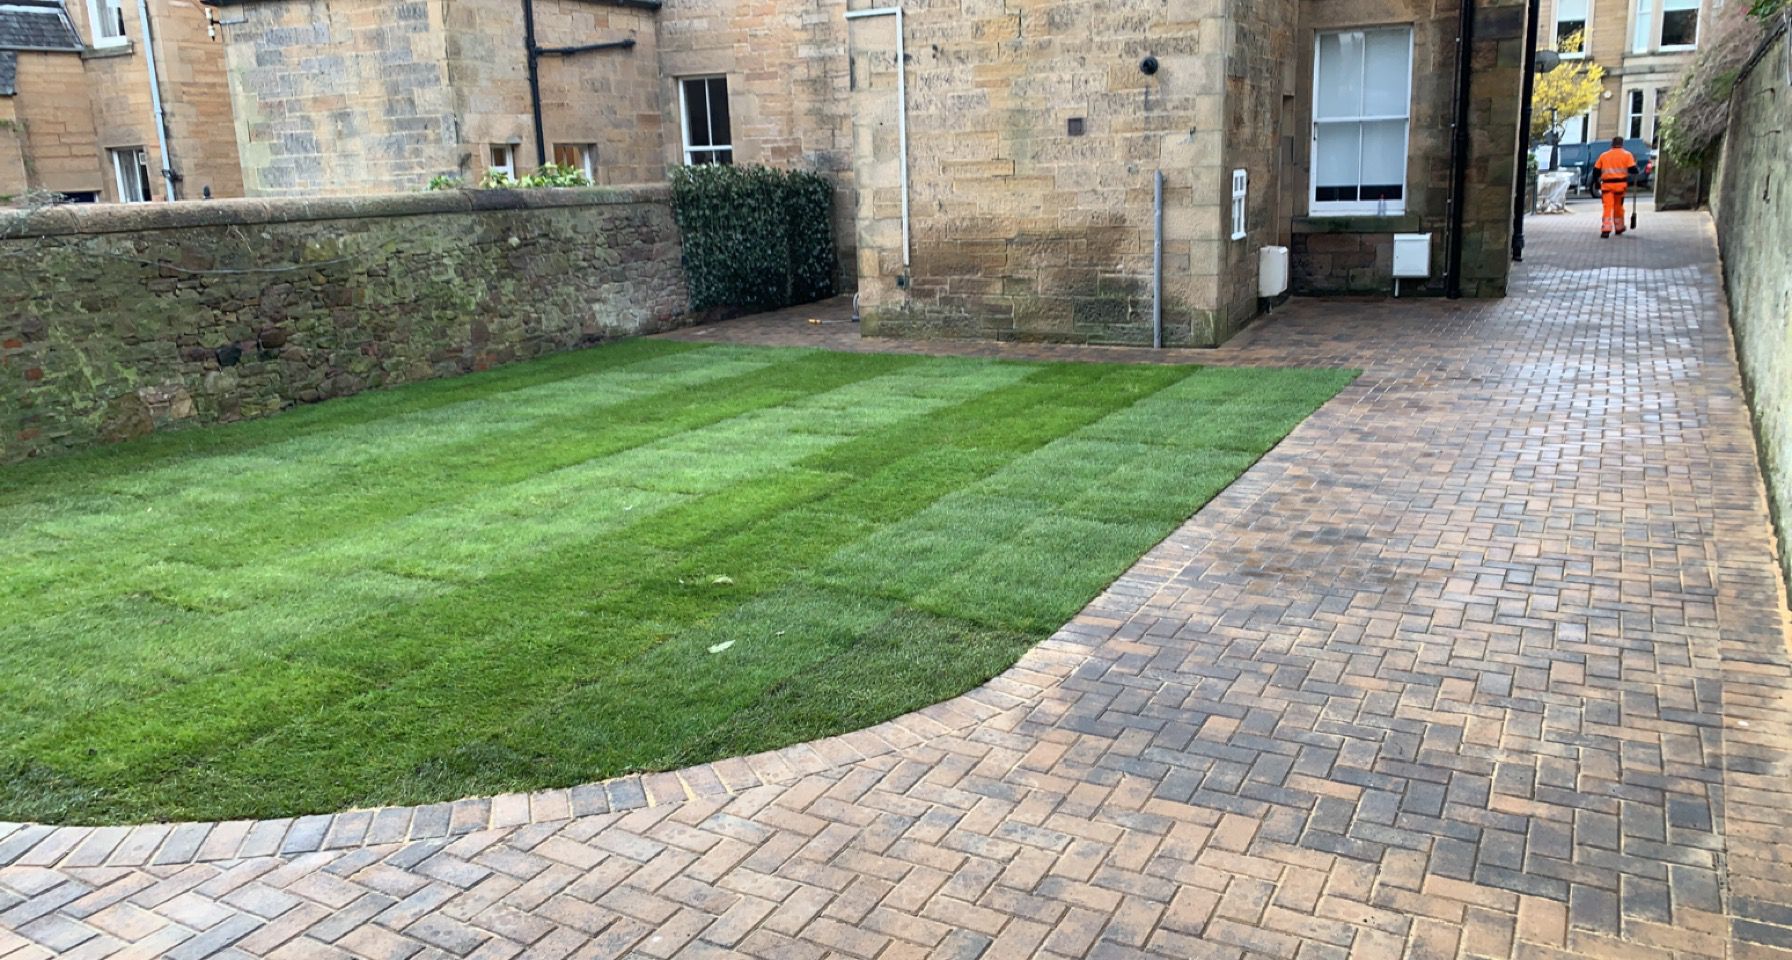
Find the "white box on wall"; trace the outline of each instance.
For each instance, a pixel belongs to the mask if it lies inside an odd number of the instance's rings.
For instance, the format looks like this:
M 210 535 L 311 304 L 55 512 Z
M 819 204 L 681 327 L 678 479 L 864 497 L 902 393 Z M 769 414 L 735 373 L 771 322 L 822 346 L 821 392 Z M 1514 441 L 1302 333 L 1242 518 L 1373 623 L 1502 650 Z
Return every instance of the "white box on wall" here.
M 1289 249 L 1285 246 L 1266 246 L 1260 249 L 1259 278 L 1259 296 L 1267 298 L 1279 296 L 1288 289 L 1289 275 Z
M 1408 233 L 1393 235 L 1393 257 L 1392 276 L 1397 279 L 1426 278 L 1431 275 L 1431 233 Z

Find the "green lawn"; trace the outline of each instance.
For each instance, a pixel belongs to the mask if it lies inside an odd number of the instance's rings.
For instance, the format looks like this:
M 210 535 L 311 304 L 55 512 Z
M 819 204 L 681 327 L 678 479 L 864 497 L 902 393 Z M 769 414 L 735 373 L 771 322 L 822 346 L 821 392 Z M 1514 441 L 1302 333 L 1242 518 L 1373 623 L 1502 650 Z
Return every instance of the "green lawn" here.
M 1011 665 L 1351 379 L 1352 373 L 1004 362 L 727 347 L 635 340 L 471 376 L 369 394 L 230 427 L 172 433 L 0 474 L 0 818 L 84 822 L 281 815 L 572 784 L 638 770 L 665 769 L 860 728 L 969 689 Z

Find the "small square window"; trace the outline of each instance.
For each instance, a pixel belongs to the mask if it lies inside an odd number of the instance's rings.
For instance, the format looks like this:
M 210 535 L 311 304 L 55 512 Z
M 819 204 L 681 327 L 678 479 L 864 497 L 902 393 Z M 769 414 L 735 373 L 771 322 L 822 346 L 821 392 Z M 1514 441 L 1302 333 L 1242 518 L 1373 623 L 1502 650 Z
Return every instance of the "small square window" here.
M 1086 131 L 1085 124 L 1085 119 L 1081 117 L 1076 117 L 1068 119 L 1067 126 L 1067 130 L 1068 136 L 1075 137 L 1079 137 L 1084 136 Z
M 146 153 L 142 147 L 109 148 L 108 152 L 114 173 L 119 202 L 146 202 L 153 199 L 150 174 Z
M 517 148 L 513 143 L 490 144 L 488 159 L 488 171 L 492 174 L 501 174 L 513 178 L 517 177 Z
M 573 144 L 561 143 L 554 146 L 554 162 L 557 166 L 568 167 L 582 171 L 588 179 L 594 179 L 596 146 L 589 144 Z

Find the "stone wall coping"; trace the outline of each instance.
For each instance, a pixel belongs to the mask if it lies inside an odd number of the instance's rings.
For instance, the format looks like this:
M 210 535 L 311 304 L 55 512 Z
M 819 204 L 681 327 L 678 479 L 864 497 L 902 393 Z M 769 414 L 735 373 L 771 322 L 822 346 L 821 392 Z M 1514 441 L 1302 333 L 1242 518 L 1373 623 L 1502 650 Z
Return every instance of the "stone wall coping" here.
M 65 204 L 32 210 L 0 211 L 0 240 L 139 232 L 210 226 L 242 226 L 283 223 L 648 203 L 668 201 L 671 189 L 664 183 L 577 188 L 465 189 L 345 197 L 253 198 L 135 204 Z

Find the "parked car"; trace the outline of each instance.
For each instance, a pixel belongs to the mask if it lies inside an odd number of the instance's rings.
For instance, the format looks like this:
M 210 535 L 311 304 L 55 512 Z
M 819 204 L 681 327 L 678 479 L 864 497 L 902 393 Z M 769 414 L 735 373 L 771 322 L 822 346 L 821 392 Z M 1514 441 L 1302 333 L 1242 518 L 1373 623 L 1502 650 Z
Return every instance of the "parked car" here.
M 1573 169 L 1576 173 L 1576 183 L 1580 191 L 1592 195 L 1597 195 L 1597 176 L 1591 164 L 1610 147 L 1610 140 L 1601 140 L 1589 143 L 1565 144 L 1557 146 L 1557 164 L 1560 169 Z M 1639 170 L 1636 186 L 1651 187 L 1654 162 L 1652 149 L 1644 139 L 1632 138 L 1625 141 L 1625 147 L 1636 159 Z

